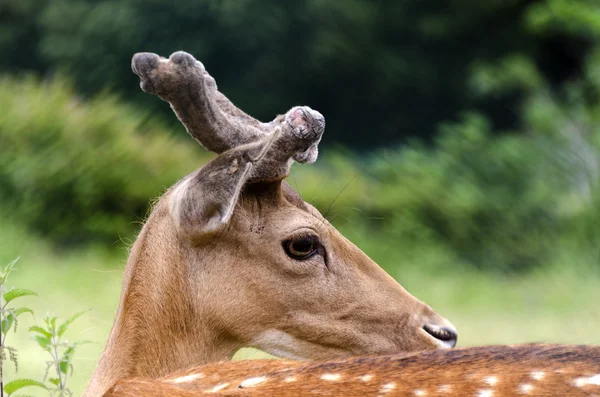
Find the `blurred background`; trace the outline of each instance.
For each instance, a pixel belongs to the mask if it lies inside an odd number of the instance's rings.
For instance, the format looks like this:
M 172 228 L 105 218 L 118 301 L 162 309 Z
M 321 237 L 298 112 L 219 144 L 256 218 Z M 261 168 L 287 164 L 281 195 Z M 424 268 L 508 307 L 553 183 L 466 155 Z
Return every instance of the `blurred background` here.
M 595 0 L 379 0 L 171 0 L 1 0 L 0 11 L 0 265 L 22 257 L 8 284 L 38 291 L 40 298 L 27 298 L 39 321 L 46 311 L 65 318 L 80 310 L 92 310 L 74 324 L 68 339 L 92 339 L 98 344 L 82 347 L 77 356 L 72 387 L 78 395 L 93 371 L 113 320 L 128 246 L 133 242 L 153 198 L 213 157 L 189 138 L 166 103 L 142 92 L 129 64 L 133 53 L 147 50 L 165 56 L 183 49 L 202 61 L 223 92 L 242 109 L 265 122 L 295 105 L 306 104 L 322 112 L 328 121 L 319 161 L 313 166 L 295 166 L 288 182 L 325 214 L 329 220 L 408 289 L 451 320 L 460 331 L 459 345 L 532 342 L 600 343 L 600 123 L 600 4 Z M 35 321 L 23 316 L 19 330 L 6 341 L 20 350 L 19 376 L 43 377 L 44 357 L 24 331 Z M 238 357 L 257 357 L 257 352 L 243 351 Z M 6 379 L 16 376 L 8 363 Z

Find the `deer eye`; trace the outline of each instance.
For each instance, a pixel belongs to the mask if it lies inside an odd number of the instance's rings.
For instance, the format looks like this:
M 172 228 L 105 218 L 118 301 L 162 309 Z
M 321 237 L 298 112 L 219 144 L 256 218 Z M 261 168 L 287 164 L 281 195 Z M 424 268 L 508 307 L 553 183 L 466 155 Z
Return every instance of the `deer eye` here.
M 318 250 L 320 245 L 318 236 L 313 235 L 309 235 L 305 236 L 297 236 L 283 242 L 283 247 L 287 255 L 294 259 L 299 260 L 304 260 L 309 258 L 319 251 Z

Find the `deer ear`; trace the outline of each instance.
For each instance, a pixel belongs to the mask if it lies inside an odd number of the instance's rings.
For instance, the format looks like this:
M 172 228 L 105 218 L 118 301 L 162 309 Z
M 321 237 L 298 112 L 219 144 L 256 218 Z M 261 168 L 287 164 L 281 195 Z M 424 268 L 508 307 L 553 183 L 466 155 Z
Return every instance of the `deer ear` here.
M 175 221 L 179 233 L 192 239 L 205 235 L 210 235 L 224 228 L 230 220 L 244 184 L 251 178 L 256 166 L 265 156 L 281 133 L 281 128 L 277 128 L 268 136 L 257 142 L 235 148 L 223 153 L 214 159 L 204 167 L 186 178 L 176 185 L 170 196 L 171 206 L 171 213 Z

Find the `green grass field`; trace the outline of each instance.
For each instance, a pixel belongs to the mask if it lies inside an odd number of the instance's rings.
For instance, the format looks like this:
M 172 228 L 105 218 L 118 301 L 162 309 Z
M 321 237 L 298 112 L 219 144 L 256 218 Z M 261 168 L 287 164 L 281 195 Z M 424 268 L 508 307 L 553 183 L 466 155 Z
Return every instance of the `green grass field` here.
M 571 270 L 565 263 L 565 267 L 517 278 L 506 278 L 489 274 L 469 273 L 458 270 L 435 274 L 420 272 L 416 269 L 391 274 L 406 288 L 452 321 L 459 329 L 459 345 L 502 344 L 531 342 L 600 343 L 600 309 L 600 277 L 595 273 Z M 124 242 L 119 242 L 110 250 L 103 249 L 56 253 L 39 240 L 5 226 L 0 226 L 0 262 L 5 264 L 15 257 L 20 256 L 17 268 L 9 280 L 8 285 L 33 289 L 39 293 L 39 298 L 23 298 L 22 302 L 32 307 L 36 313 L 36 321 L 41 321 L 46 312 L 65 318 L 81 310 L 91 311 L 75 322 L 67 335 L 68 339 L 90 339 L 98 343 L 82 346 L 76 357 L 74 377 L 70 380 L 72 389 L 77 396 L 81 393 L 92 373 L 110 329 L 119 298 L 121 278 L 127 253 Z M 20 349 L 20 364 L 19 377 L 41 378 L 44 372 L 46 357 L 25 331 L 34 321 L 23 316 L 17 333 L 9 335 L 8 343 Z M 257 351 L 243 350 L 235 358 L 250 358 L 262 356 Z M 8 382 L 16 376 L 11 363 L 5 363 L 5 378 Z

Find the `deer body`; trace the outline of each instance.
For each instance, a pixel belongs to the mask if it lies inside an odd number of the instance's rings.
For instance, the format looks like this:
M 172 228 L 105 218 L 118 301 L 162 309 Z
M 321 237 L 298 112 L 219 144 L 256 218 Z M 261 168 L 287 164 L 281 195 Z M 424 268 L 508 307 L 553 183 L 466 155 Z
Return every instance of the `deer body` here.
M 315 162 L 325 123 L 321 114 L 307 107 L 295 107 L 268 123 L 261 123 L 239 110 L 218 91 L 214 80 L 191 55 L 179 52 L 166 59 L 150 54 L 137 54 L 132 61 L 133 70 L 140 76 L 142 88 L 168 101 L 191 135 L 203 145 L 218 154 L 216 158 L 169 189 L 156 204 L 131 250 L 125 272 L 119 308 L 104 352 L 85 393 L 86 397 L 101 396 L 118 381 L 130 377 L 158 378 L 186 368 L 229 359 L 240 347 L 254 347 L 284 358 L 325 360 L 362 355 L 388 354 L 453 347 L 456 342 L 456 332 L 450 323 L 411 295 L 360 250 L 344 237 L 314 208 L 305 202 L 283 179 L 288 175 L 292 162 L 306 163 Z
M 309 363 L 269 360 L 247 361 L 214 364 L 177 373 L 151 382 L 143 379 L 131 379 L 117 383 L 106 397 L 120 397 L 150 394 L 158 390 L 171 391 L 167 395 L 180 397 L 206 395 L 233 396 L 307 396 L 320 395 L 343 396 L 447 396 L 502 397 L 519 396 L 597 396 L 600 391 L 600 346 L 540 345 L 521 345 L 517 346 L 488 346 L 387 356 L 355 358 L 339 361 Z

